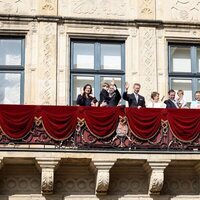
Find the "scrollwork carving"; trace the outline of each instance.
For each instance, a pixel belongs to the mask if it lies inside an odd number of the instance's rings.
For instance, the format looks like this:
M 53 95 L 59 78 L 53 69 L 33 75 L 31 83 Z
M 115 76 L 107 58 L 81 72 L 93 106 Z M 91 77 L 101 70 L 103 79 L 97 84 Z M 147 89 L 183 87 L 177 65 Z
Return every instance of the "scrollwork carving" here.
M 155 194 L 160 194 L 160 192 L 163 186 L 164 180 L 164 174 L 163 170 L 153 170 L 151 175 L 150 184 L 150 185 L 149 189 L 150 193 Z
M 198 0 L 172 0 L 171 12 L 172 14 L 173 19 L 175 19 L 187 21 L 199 21 L 200 3 L 200 1 Z
M 54 173 L 53 169 L 42 169 L 42 174 L 41 187 L 42 193 L 48 194 L 52 194 L 53 192 L 53 187 L 54 177 Z
M 109 170 L 98 170 L 97 176 L 96 187 L 96 192 L 99 194 L 106 194 L 109 186 Z

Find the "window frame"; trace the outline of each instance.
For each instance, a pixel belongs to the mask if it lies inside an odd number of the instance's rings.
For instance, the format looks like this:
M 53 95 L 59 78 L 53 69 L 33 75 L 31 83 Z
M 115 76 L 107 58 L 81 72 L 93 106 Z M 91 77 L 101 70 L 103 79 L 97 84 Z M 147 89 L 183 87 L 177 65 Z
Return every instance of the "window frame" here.
M 0 65 L 0 73 L 10 73 L 15 74 L 13 73 L 20 74 L 20 102 L 18 103 L 23 104 L 24 102 L 24 80 L 25 62 L 25 37 L 23 36 L 6 36 L 2 35 L 1 37 L 0 35 L 0 40 L 4 39 L 9 40 L 20 40 L 21 42 L 21 65 Z
M 74 87 L 73 80 L 74 80 L 73 76 L 86 76 L 84 77 L 90 76 L 94 76 L 94 85 L 95 91 L 93 91 L 94 95 L 99 99 L 99 96 L 101 88 L 99 88 L 101 77 L 117 77 L 121 78 L 121 89 L 125 83 L 125 41 L 123 40 L 104 40 L 98 39 L 100 40 L 80 39 L 73 39 L 73 37 L 70 41 L 70 92 L 70 105 L 73 105 L 73 98 L 72 91 Z M 82 69 L 74 68 L 74 43 L 86 43 L 86 44 L 90 43 L 94 44 L 94 69 Z M 101 44 L 119 44 L 121 47 L 121 70 L 105 69 L 101 69 Z

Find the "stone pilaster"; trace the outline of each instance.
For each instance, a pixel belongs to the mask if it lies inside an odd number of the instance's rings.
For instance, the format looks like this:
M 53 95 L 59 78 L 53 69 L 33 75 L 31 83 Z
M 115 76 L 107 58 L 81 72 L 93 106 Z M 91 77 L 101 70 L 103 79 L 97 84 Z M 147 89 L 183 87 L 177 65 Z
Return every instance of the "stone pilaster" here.
M 95 190 L 97 195 L 106 195 L 109 187 L 110 175 L 110 170 L 114 164 L 116 162 L 114 161 L 92 161 L 94 162 L 90 164 L 91 168 L 96 175 L 96 185 Z
M 40 171 L 41 171 L 41 190 L 43 194 L 51 194 L 53 193 L 54 179 L 54 172 L 55 168 L 58 164 L 60 159 L 55 158 L 36 158 L 36 161 Z
M 148 172 L 150 176 L 149 189 L 149 193 L 152 194 L 160 194 L 160 192 L 162 189 L 164 182 L 164 171 L 165 169 L 168 165 L 170 161 L 171 160 L 168 160 L 164 161 L 150 161 L 147 163 L 145 163 L 145 168 L 147 172 Z

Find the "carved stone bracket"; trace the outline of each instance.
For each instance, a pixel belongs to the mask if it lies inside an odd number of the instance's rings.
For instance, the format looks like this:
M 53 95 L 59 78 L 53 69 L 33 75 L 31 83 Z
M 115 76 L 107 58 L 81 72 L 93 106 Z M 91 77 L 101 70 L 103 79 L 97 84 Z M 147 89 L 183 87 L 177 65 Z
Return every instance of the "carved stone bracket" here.
M 53 193 L 54 177 L 54 171 L 55 169 L 58 165 L 60 159 L 54 158 L 36 158 L 37 164 L 38 167 L 41 172 L 41 190 L 43 194 L 51 194 Z
M 147 163 L 145 163 L 145 166 L 144 166 L 146 170 L 150 175 L 149 189 L 149 193 L 152 194 L 160 194 L 160 192 L 163 186 L 164 182 L 164 171 L 165 169 L 168 165 L 170 161 L 171 160 L 167 160 L 163 161 L 150 161 Z
M 2 168 L 4 163 L 3 162 L 3 157 L 0 157 L 0 170 Z
M 114 165 L 115 161 L 93 161 L 90 166 L 92 170 L 96 175 L 96 186 L 95 190 L 97 195 L 106 195 L 109 187 L 110 175 L 109 170 L 110 172 L 111 167 Z

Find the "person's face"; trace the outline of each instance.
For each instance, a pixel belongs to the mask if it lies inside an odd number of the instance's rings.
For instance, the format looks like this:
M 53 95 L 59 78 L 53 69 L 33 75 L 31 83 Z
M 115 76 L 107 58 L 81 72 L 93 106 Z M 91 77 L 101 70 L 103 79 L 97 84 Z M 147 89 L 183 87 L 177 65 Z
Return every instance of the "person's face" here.
M 91 88 L 92 87 L 88 86 L 86 87 L 84 92 L 87 94 L 90 94 L 91 92 Z
M 140 89 L 140 86 L 139 85 L 135 85 L 134 84 L 133 89 L 136 94 L 139 93 Z
M 156 95 L 153 100 L 156 102 L 160 101 L 159 100 L 159 94 L 156 94 Z
M 200 93 L 196 93 L 195 95 L 195 99 L 198 101 L 200 101 Z
M 177 94 L 179 98 L 182 98 L 183 96 L 184 95 L 180 92 L 177 93 Z
M 175 98 L 175 92 L 170 92 L 169 97 L 169 99 L 174 100 Z
M 112 85 L 111 84 L 109 88 L 109 92 L 111 95 L 114 91 L 114 86 Z

